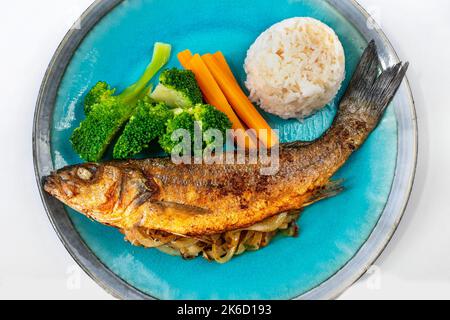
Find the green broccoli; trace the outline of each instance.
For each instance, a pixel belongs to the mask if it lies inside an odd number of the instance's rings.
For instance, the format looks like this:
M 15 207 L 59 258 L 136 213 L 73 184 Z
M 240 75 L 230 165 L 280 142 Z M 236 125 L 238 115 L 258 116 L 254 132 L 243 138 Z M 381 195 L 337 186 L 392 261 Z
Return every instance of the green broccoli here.
M 103 101 L 107 100 L 113 96 L 115 92 L 115 89 L 111 89 L 109 85 L 105 82 L 100 81 L 96 84 L 85 97 L 84 106 L 84 110 L 86 115 L 88 115 L 92 109 L 92 107 L 96 104 L 102 103 Z
M 184 129 L 190 134 L 190 138 L 193 139 L 194 135 L 195 121 L 194 115 L 187 111 L 183 111 L 175 116 L 171 119 L 167 123 L 166 133 L 160 137 L 159 142 L 160 146 L 165 152 L 170 154 L 177 145 L 180 144 L 180 141 L 174 141 L 171 136 L 178 130 Z
M 164 151 L 170 154 L 176 146 L 179 145 L 180 141 L 173 141 L 172 136 L 175 131 L 179 129 L 184 129 L 189 132 L 193 148 L 195 148 L 194 134 L 195 130 L 195 122 L 197 122 L 201 130 L 203 136 L 207 131 L 213 129 L 218 130 L 222 133 L 225 143 L 225 135 L 227 130 L 232 128 L 232 124 L 226 115 L 210 105 L 205 105 L 199 104 L 194 107 L 175 115 L 173 119 L 169 120 L 166 132 L 160 139 L 160 144 Z M 201 137 L 207 139 L 202 144 L 203 149 L 211 145 L 215 142 L 211 137 Z
M 121 100 L 127 103 L 134 100 L 147 86 L 150 80 L 166 65 L 169 60 L 171 53 L 171 46 L 167 44 L 157 42 L 155 45 L 152 61 L 148 66 L 141 78 L 134 84 L 122 92 L 119 96 Z
M 126 159 L 138 154 L 148 147 L 151 142 L 164 134 L 166 130 L 167 123 L 174 115 L 173 110 L 163 103 L 157 104 L 153 104 L 148 99 L 138 102 L 136 110 L 129 122 L 126 126 L 123 133 L 120 137 L 115 146 L 113 154 L 115 159 Z
M 115 90 L 110 88 L 108 84 L 104 82 L 100 82 L 86 95 L 85 104 L 86 118 L 74 132 L 71 138 L 71 142 L 74 149 L 83 160 L 95 162 L 101 160 L 109 145 L 133 114 L 136 107 L 136 102 L 144 96 L 148 91 L 148 83 L 161 68 L 168 62 L 171 51 L 171 46 L 163 43 L 156 43 L 154 49 L 152 61 L 148 66 L 141 78 L 134 84 L 126 89 L 119 95 L 114 96 Z
M 185 109 L 190 108 L 197 104 L 201 104 L 203 100 L 202 95 L 194 74 L 188 70 L 180 70 L 175 68 L 166 70 L 161 74 L 159 84 L 151 95 L 154 100 L 159 102 L 163 102 L 174 108 L 181 108 Z
M 121 103 L 116 98 L 111 98 L 93 106 L 88 116 L 74 132 L 71 137 L 71 142 L 75 151 L 86 161 L 94 162 L 99 161 L 105 152 L 108 146 L 121 128 L 131 115 L 134 109 L 125 104 Z
M 210 105 L 197 105 L 192 111 L 194 115 L 196 121 L 200 123 L 201 125 L 202 132 L 205 133 L 209 130 L 219 130 L 222 134 L 225 140 L 226 131 L 232 128 L 232 124 L 228 117 L 223 113 L 218 110 L 214 107 Z M 215 142 L 211 137 L 204 137 L 206 146 Z

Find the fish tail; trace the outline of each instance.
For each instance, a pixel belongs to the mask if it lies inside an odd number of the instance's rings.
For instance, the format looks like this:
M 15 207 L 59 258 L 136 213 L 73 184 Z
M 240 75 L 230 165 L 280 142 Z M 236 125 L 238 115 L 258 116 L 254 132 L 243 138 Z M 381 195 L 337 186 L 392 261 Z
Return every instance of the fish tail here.
M 381 67 L 375 42 L 372 40 L 364 52 L 342 101 L 340 107 L 340 114 L 349 113 L 363 115 L 369 120 L 373 120 L 375 126 L 377 125 L 386 109 L 393 99 L 401 84 L 409 67 L 409 63 L 399 63 L 386 69 L 379 74 Z

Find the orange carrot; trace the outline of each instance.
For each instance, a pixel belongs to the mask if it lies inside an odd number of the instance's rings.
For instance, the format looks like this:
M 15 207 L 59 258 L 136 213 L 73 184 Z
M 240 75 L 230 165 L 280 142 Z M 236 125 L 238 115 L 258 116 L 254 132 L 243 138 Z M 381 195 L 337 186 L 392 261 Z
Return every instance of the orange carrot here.
M 212 55 L 216 60 L 216 61 L 223 71 L 227 73 L 227 75 L 237 82 L 237 81 L 230 67 L 227 62 L 225 57 L 222 52 L 218 51 Z
M 237 114 L 249 128 L 256 130 L 258 137 L 269 149 L 278 143 L 278 138 L 265 120 L 242 90 L 235 80 L 226 73 L 219 65 L 213 56 L 205 56 L 204 60 L 208 68 L 211 73 L 234 110 Z M 266 129 L 267 134 L 263 133 Z
M 246 130 L 230 105 L 202 59 L 197 53 L 186 64 L 185 68 L 192 71 L 195 75 L 198 83 L 204 95 L 206 101 L 225 114 L 229 118 L 233 125 L 233 129 L 246 131 Z M 246 134 L 244 136 L 246 145 L 241 147 L 255 148 L 256 144 L 251 137 Z M 241 142 L 242 139 L 238 139 L 238 143 Z M 186 63 L 180 61 L 183 65 Z
M 189 69 L 186 67 L 189 65 L 189 61 L 191 60 L 193 56 L 190 50 L 187 49 L 187 50 L 180 52 L 177 57 L 181 64 L 185 69 Z

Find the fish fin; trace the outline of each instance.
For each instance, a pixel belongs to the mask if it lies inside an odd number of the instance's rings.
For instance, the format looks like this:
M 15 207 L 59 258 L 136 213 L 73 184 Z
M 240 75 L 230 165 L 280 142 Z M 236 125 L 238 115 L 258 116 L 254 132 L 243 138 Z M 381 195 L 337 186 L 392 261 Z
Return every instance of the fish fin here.
M 305 207 L 309 206 L 323 200 L 337 196 L 339 194 L 345 190 L 343 186 L 344 179 L 339 179 L 341 180 L 331 181 L 326 185 L 325 186 L 314 191 L 312 196 L 309 200 L 304 206 Z
M 178 212 L 183 213 L 194 215 L 207 214 L 211 213 L 211 211 L 207 209 L 196 206 L 181 204 L 181 203 L 162 201 L 155 201 L 151 203 L 157 206 L 163 210 L 163 211 L 170 210 L 174 210 Z
M 401 62 L 383 71 L 379 76 L 380 63 L 375 42 L 372 40 L 364 52 L 347 90 L 341 103 L 341 109 L 350 108 L 349 112 L 367 113 L 379 119 L 393 99 L 401 84 L 406 74 L 409 64 Z

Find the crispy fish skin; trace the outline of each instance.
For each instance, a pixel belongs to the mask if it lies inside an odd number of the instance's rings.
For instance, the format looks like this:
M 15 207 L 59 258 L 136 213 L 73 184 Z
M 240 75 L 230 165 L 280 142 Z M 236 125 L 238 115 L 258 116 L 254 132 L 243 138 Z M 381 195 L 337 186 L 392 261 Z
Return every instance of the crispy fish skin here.
M 364 54 L 340 106 L 337 118 L 328 132 L 312 144 L 296 143 L 281 146 L 279 172 L 273 176 L 261 175 L 261 164 L 251 165 L 224 164 L 202 165 L 176 165 L 168 158 L 136 160 L 98 164 L 83 164 L 65 168 L 54 173 L 45 180 L 44 186 L 46 191 L 70 207 L 101 223 L 125 230 L 141 228 L 192 237 L 216 234 L 248 227 L 278 214 L 299 209 L 308 204 L 318 191 L 326 187 L 335 173 L 364 142 L 378 124 L 386 108 L 393 98 L 405 75 L 408 65 L 399 64 L 386 70 L 378 77 L 379 63 L 375 45 L 372 41 Z

